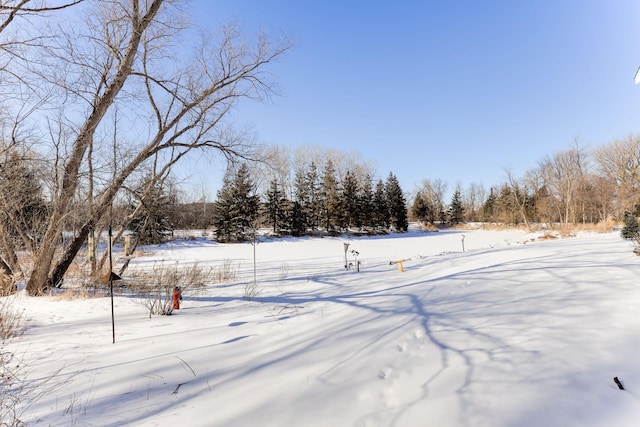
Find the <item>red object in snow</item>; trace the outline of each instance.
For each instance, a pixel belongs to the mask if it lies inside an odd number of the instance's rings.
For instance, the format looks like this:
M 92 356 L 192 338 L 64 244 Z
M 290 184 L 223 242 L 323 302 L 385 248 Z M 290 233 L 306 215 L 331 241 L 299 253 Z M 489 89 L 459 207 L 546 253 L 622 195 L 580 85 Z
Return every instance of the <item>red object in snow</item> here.
M 182 290 L 178 287 L 174 287 L 173 290 L 173 310 L 177 310 L 180 309 L 181 291 Z

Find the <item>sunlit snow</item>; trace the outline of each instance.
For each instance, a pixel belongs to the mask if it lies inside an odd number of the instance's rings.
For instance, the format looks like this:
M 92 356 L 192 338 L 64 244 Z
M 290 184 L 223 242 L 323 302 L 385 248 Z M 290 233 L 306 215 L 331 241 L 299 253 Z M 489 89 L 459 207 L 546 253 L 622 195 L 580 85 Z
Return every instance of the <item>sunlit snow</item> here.
M 74 426 L 420 426 L 517 427 L 562 426 L 638 426 L 640 417 L 640 259 L 618 232 L 590 233 L 544 240 L 523 231 L 452 230 L 428 233 L 417 231 L 380 237 L 345 237 L 266 239 L 257 244 L 219 244 L 206 239 L 182 240 L 139 251 L 129 270 L 164 264 L 218 266 L 226 260 L 238 271 L 235 280 L 186 294 L 180 309 L 170 316 L 150 316 L 143 305 L 125 293 L 115 295 L 115 345 L 112 341 L 111 307 L 109 297 L 69 300 L 20 294 L 17 303 L 24 307 L 26 331 L 22 337 L 5 344 L 3 351 L 14 351 L 28 367 L 28 380 L 47 379 L 48 390 L 21 415 L 31 425 Z M 257 295 L 252 301 L 242 297 L 254 280 L 254 248 Z M 347 262 L 356 266 L 355 249 L 361 270 L 345 270 L 344 243 L 348 243 Z M 619 390 L 612 378 L 618 376 L 627 390 Z M 401 272 L 395 260 L 404 260 Z

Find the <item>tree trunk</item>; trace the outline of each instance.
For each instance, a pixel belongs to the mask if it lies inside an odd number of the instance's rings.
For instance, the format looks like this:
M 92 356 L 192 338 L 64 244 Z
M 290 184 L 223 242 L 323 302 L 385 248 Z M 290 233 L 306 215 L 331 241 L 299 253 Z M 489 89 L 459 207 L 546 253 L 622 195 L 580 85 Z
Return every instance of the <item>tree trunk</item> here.
M 52 271 L 50 276 L 47 280 L 45 288 L 59 288 L 62 284 L 64 276 L 66 272 L 76 257 L 78 252 L 86 240 L 94 225 L 93 221 L 89 221 L 83 225 L 80 231 L 67 247 L 64 252 L 62 257 L 55 266 Z
M 117 71 L 102 93 L 96 93 L 92 111 L 83 124 L 73 144 L 72 149 L 64 168 L 61 188 L 57 195 L 49 225 L 42 240 L 41 245 L 35 256 L 33 272 L 27 284 L 27 291 L 32 295 L 41 295 L 46 288 L 57 285 L 53 275 L 49 276 L 57 246 L 56 241 L 57 237 L 62 230 L 63 220 L 69 210 L 77 188 L 79 179 L 78 174 L 82 161 L 97 128 L 131 73 L 134 60 L 138 51 L 142 39 L 163 1 L 159 0 L 154 0 L 149 6 L 144 16 L 140 16 L 137 1 L 133 2 L 133 15 L 131 19 L 132 27 L 131 37 L 118 65 Z M 56 265 L 55 272 L 56 277 L 59 281 L 70 264 L 67 256 L 80 249 L 77 243 L 70 246 L 63 257 L 59 269 Z M 100 218 L 101 214 L 96 214 L 96 218 Z

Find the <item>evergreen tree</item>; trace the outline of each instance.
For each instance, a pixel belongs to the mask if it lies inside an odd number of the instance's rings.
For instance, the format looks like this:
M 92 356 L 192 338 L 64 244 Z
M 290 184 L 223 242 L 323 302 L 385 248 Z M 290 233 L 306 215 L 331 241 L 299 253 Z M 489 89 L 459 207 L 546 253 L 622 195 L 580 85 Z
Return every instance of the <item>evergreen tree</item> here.
M 320 191 L 320 184 L 318 171 L 316 163 L 312 161 L 305 176 L 305 181 L 307 192 L 307 199 L 303 207 L 305 211 L 309 226 L 313 229 L 317 229 L 322 221 L 322 212 L 323 202 Z
M 304 218 L 303 208 L 299 201 L 294 201 L 291 208 L 290 225 L 291 234 L 294 236 L 301 236 L 305 234 L 307 229 Z
M 450 208 L 450 220 L 452 224 L 458 224 L 462 222 L 464 217 L 464 209 L 461 198 L 461 193 L 459 188 L 456 188 L 452 197 Z
M 214 204 L 213 217 L 212 223 L 215 228 L 216 240 L 220 242 L 233 242 L 237 226 L 235 218 L 237 217 L 236 207 L 233 200 L 233 192 L 231 178 L 228 173 L 223 179 L 223 184 L 220 190 L 217 191 L 217 199 Z
M 422 192 L 418 192 L 415 197 L 414 202 L 412 208 L 412 215 L 419 221 L 424 223 L 428 222 L 432 222 L 432 214 L 431 210 L 429 206 L 426 202 L 424 196 Z
M 6 157 L 0 165 L 0 187 L 3 191 L 0 195 L 0 227 L 1 239 L 11 243 L 18 242 L 20 236 L 24 236 L 23 243 L 43 233 L 46 227 L 46 219 L 49 208 L 45 200 L 43 186 L 37 175 L 38 167 L 25 160 L 24 155 L 12 153 L 7 149 Z M 7 253 L 14 253 L 16 250 L 8 250 Z
M 242 164 L 237 171 L 233 179 L 226 176 L 222 189 L 218 191 L 218 199 L 215 205 L 215 213 L 214 224 L 216 227 L 216 236 L 218 240 L 224 242 L 243 241 L 248 239 L 252 235 L 258 215 L 259 201 L 258 197 L 255 193 L 255 186 L 250 176 L 247 164 Z
M 624 220 L 624 225 L 621 231 L 621 236 L 625 239 L 629 239 L 638 241 L 640 236 L 640 227 L 636 218 L 634 214 L 630 213 L 626 213 Z
M 233 195 L 235 203 L 237 207 L 239 225 L 240 225 L 238 240 L 243 241 L 253 234 L 258 216 L 259 204 L 259 197 L 255 192 L 255 185 L 252 179 L 247 164 L 242 164 L 238 170 L 234 182 Z
M 325 227 L 327 231 L 332 231 L 339 222 L 340 212 L 340 204 L 339 191 L 335 168 L 331 159 L 328 159 L 325 165 L 323 176 L 322 200 L 323 202 L 323 216 L 325 220 Z
M 373 198 L 373 207 L 372 224 L 378 232 L 389 228 L 390 224 L 389 206 L 387 200 L 384 182 L 380 179 L 376 185 L 376 189 Z
M 516 198 L 510 186 L 504 184 L 499 191 L 494 208 L 494 220 L 506 224 L 519 224 L 521 217 L 519 207 L 516 201 Z
M 133 192 L 134 201 L 131 202 L 129 209 L 134 212 L 137 206 L 141 205 L 136 214 L 132 219 L 129 225 L 129 228 L 140 244 L 157 244 L 167 239 L 173 232 L 173 225 L 170 219 L 173 215 L 173 211 L 177 205 L 177 190 L 165 181 L 152 182 L 151 177 L 143 182 L 140 188 Z M 150 190 L 146 187 L 153 186 Z
M 393 229 L 398 232 L 405 232 L 408 228 L 408 217 L 405 197 L 400 186 L 396 176 L 392 173 L 390 173 L 385 184 L 385 190 L 388 204 L 390 223 Z
M 285 221 L 285 212 L 284 212 L 286 200 L 283 196 L 283 193 L 280 189 L 277 179 L 273 179 L 270 184 L 269 190 L 267 192 L 267 200 L 265 204 L 265 208 L 267 220 L 267 223 L 272 225 L 274 233 L 280 233 Z
M 488 195 L 487 199 L 483 205 L 482 211 L 483 215 L 483 222 L 490 222 L 495 221 L 494 213 L 495 211 L 497 198 L 493 186 L 490 190 L 490 194 Z
M 342 183 L 341 204 L 343 208 L 342 212 L 343 216 L 342 225 L 347 229 L 354 226 L 357 226 L 356 219 L 358 216 L 358 191 L 359 193 L 358 183 L 354 173 L 350 170 L 345 173 Z
M 360 193 L 360 197 L 358 221 L 363 227 L 372 227 L 374 223 L 372 219 L 374 210 L 374 204 L 373 200 L 374 196 L 373 191 L 373 185 L 371 176 L 368 173 L 363 180 L 362 187 Z
M 309 203 L 310 198 L 304 171 L 304 169 L 300 168 L 296 170 L 294 186 L 295 190 L 295 206 L 292 206 L 291 213 L 291 223 L 295 223 L 298 231 L 305 229 L 299 235 L 305 234 L 309 224 L 309 219 L 306 207 Z

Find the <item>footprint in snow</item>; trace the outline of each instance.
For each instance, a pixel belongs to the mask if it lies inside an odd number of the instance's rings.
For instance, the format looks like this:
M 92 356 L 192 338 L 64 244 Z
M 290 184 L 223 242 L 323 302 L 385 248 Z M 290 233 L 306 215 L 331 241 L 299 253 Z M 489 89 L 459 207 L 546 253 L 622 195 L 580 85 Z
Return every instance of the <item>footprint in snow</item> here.
M 390 375 L 392 372 L 392 368 L 390 368 L 386 367 L 388 368 L 382 368 L 379 373 L 378 376 L 379 379 L 384 380 L 388 379 Z

